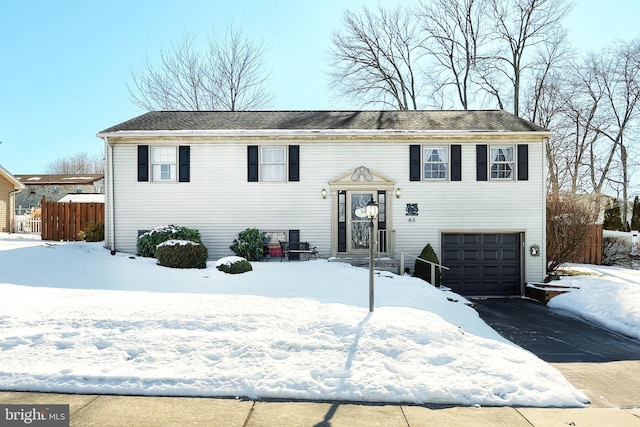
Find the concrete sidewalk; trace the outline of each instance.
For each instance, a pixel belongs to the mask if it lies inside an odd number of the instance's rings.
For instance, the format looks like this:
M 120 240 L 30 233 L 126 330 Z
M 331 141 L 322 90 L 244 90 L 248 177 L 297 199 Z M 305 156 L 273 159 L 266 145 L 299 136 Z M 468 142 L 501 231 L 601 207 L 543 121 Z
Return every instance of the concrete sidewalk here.
M 338 403 L 290 402 L 276 402 L 207 398 L 158 397 L 62 394 L 18 392 L 0 392 L 0 404 L 70 404 L 70 426 L 173 426 L 248 426 L 324 426 L 329 427 L 352 426 L 515 426 L 529 427 L 534 426 L 640 426 L 640 408 L 625 409 L 609 408 L 562 409 L 518 407 L 451 407 Z

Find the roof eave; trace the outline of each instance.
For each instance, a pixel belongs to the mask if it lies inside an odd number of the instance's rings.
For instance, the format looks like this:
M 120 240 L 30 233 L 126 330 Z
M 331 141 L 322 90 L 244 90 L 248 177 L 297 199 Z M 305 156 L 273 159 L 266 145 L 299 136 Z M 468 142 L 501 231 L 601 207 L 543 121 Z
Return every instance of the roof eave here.
M 11 182 L 16 190 L 22 190 L 26 189 L 26 186 L 21 182 L 14 177 L 14 176 L 1 166 L 0 167 L 0 175 L 4 176 L 7 180 Z
M 546 130 L 517 131 L 509 130 L 399 130 L 385 129 L 379 130 L 361 129 L 261 129 L 242 129 L 238 130 L 138 130 L 103 132 L 96 134 L 100 138 L 123 138 L 171 136 L 177 137 L 200 136 L 230 137 L 237 136 L 319 136 L 323 135 L 330 136 L 360 136 L 364 137 L 371 136 L 387 136 L 454 135 L 464 136 L 481 134 L 486 136 L 493 134 L 502 136 L 510 134 L 524 136 L 535 136 L 543 138 L 551 136 L 551 132 Z

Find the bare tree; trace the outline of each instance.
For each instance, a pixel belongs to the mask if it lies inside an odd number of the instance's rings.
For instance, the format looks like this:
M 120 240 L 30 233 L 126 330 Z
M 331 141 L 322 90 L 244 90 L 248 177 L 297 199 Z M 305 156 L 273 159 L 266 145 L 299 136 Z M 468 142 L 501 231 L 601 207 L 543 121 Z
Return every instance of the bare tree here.
M 104 159 L 102 154 L 96 154 L 93 157 L 84 152 L 80 152 L 72 156 L 59 158 L 48 163 L 45 168 L 45 172 L 49 174 L 104 174 Z
M 210 49 L 206 64 L 209 72 L 205 73 L 203 77 L 206 83 L 204 89 L 211 99 L 224 110 L 234 111 L 241 110 L 253 110 L 263 108 L 272 102 L 273 96 L 267 89 L 267 84 L 271 74 L 264 72 L 264 65 L 263 56 L 265 49 L 263 43 L 257 44 L 248 39 L 239 28 L 230 26 L 223 38 L 209 38 L 209 45 Z
M 208 48 L 203 53 L 194 48 L 194 37 L 187 33 L 169 52 L 161 52 L 159 64 L 153 64 L 148 58 L 141 72 L 131 72 L 133 83 L 129 88 L 131 100 L 136 106 L 148 110 L 226 110 L 233 111 L 266 108 L 272 101 L 272 96 L 267 87 L 271 75 L 265 70 L 263 61 L 265 46 L 261 43 L 255 43 L 238 28 L 231 25 L 223 38 L 217 38 L 214 34 L 208 41 Z
M 426 34 L 424 42 L 426 51 L 435 62 L 435 66 L 430 71 L 435 85 L 434 93 L 445 92 L 449 89 L 453 91 L 463 109 L 468 109 L 470 105 L 471 87 L 472 81 L 471 77 L 477 61 L 482 54 L 481 50 L 487 41 L 487 37 L 483 23 L 487 0 L 434 0 L 427 3 L 422 3 L 418 13 L 422 27 Z
M 508 82 L 512 90 L 513 114 L 520 116 L 520 99 L 522 92 L 522 82 L 525 73 L 540 65 L 529 54 L 530 48 L 545 43 L 548 39 L 560 25 L 562 20 L 571 10 L 571 5 L 564 0 L 490 0 L 490 6 L 488 10 L 490 21 L 496 23 L 493 31 L 495 44 L 498 50 L 495 58 L 489 59 L 485 66 L 481 79 L 487 92 L 497 97 L 499 104 L 504 105 L 498 90 L 504 81 Z
M 343 30 L 334 32 L 331 39 L 330 64 L 332 70 L 329 74 L 332 86 L 338 93 L 368 103 L 381 104 L 393 108 L 403 110 L 418 108 L 418 81 L 416 69 L 420 56 L 421 37 L 413 11 L 400 6 L 393 11 L 387 11 L 380 5 L 376 11 L 372 11 L 365 6 L 362 12 L 345 11 L 343 17 Z
M 630 43 L 618 43 L 608 54 L 602 53 L 605 62 L 601 65 L 608 67 L 603 69 L 600 82 L 604 90 L 605 113 L 608 125 L 597 129 L 598 133 L 609 142 L 611 149 L 609 155 L 610 160 L 612 150 L 617 153 L 619 167 L 617 177 L 607 173 L 607 179 L 615 185 L 621 187 L 622 195 L 622 217 L 626 226 L 629 201 L 629 143 L 633 138 L 633 125 L 640 113 L 640 38 Z
M 547 272 L 553 272 L 562 264 L 566 262 L 579 262 L 585 251 L 585 247 L 589 237 L 590 228 L 593 223 L 594 213 L 588 203 L 575 196 L 560 197 L 556 194 L 548 197 L 546 205 L 547 219 L 546 227 L 547 243 Z
M 535 62 L 539 65 L 535 70 L 523 93 L 523 116 L 529 120 L 548 129 L 553 129 L 554 133 L 546 142 L 546 150 L 549 188 L 552 194 L 558 194 L 567 183 L 567 169 L 564 163 L 567 159 L 565 146 L 570 143 L 571 133 L 566 118 L 567 101 L 571 98 L 570 92 L 574 89 L 564 77 L 565 71 L 569 65 L 571 56 L 566 39 L 566 32 L 560 28 L 547 42 L 537 46 Z
M 580 190 L 588 193 L 593 192 L 595 196 L 595 209 L 599 210 L 602 186 L 609 169 L 613 152 L 607 148 L 602 152 L 598 142 L 600 138 L 598 130 L 607 124 L 602 113 L 603 108 L 604 88 L 601 83 L 603 72 L 603 65 L 599 56 L 592 53 L 566 69 L 569 76 L 567 86 L 572 88 L 565 95 L 567 108 L 565 109 L 566 125 L 570 131 L 566 143 L 561 149 L 561 156 L 565 163 L 565 169 L 570 176 L 569 191 L 574 195 Z

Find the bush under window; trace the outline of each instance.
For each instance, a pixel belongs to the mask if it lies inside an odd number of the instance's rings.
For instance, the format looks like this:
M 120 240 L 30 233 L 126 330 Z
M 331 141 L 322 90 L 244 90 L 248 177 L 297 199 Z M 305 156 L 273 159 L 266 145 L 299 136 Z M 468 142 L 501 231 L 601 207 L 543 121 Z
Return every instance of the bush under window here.
M 139 236 L 137 242 L 137 255 L 145 257 L 157 257 L 155 252 L 158 245 L 169 240 L 185 240 L 202 244 L 201 236 L 198 230 L 191 229 L 175 225 L 168 225 L 157 227 Z
M 156 251 L 156 255 L 159 265 L 174 268 L 206 268 L 207 254 L 207 248 L 202 244 L 184 240 L 168 240 L 158 245 Z
M 250 261 L 259 261 L 263 259 L 263 241 L 264 237 L 262 232 L 255 228 L 249 228 L 239 233 L 237 238 L 233 242 L 230 248 L 236 256 L 244 258 Z

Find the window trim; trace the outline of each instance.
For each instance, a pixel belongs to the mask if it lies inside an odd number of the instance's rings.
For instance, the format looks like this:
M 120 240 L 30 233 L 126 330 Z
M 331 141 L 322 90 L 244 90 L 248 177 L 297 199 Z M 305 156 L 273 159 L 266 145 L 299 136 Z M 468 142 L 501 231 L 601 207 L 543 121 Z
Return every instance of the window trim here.
M 167 146 L 159 145 L 157 146 L 150 146 L 149 160 L 150 174 L 150 180 L 153 182 L 169 183 L 170 182 L 177 182 L 178 174 L 178 146 Z M 162 161 L 156 162 L 154 158 L 154 154 L 155 150 L 159 150 L 161 149 L 167 150 L 168 149 L 173 150 L 173 162 L 168 162 Z M 162 170 L 160 170 L 160 177 L 157 176 L 155 166 L 162 166 L 165 165 L 170 165 L 170 179 L 162 179 Z
M 516 154 L 516 145 L 500 145 L 489 145 L 488 150 L 488 162 L 488 177 L 490 181 L 503 181 L 505 182 L 516 181 L 516 167 L 517 163 Z M 493 151 L 498 149 L 511 149 L 511 161 L 493 161 Z M 493 165 L 507 165 L 511 167 L 510 173 L 510 177 L 493 177 Z
M 451 150 L 451 145 L 422 145 L 422 157 L 421 168 L 422 170 L 421 177 L 423 181 L 450 181 L 451 158 L 450 154 Z M 426 175 L 425 167 L 427 164 L 434 165 L 445 165 L 445 170 L 444 177 L 433 177 L 427 178 Z M 433 149 L 445 149 L 445 154 L 446 160 L 443 162 L 427 162 L 428 157 L 426 151 L 431 150 L 428 155 L 431 155 Z
M 259 172 L 259 181 L 264 182 L 288 182 L 288 163 L 289 159 L 288 150 L 286 145 L 260 145 L 259 152 L 258 164 Z M 275 148 L 281 149 L 284 155 L 284 162 L 265 162 L 263 158 L 263 149 L 273 149 Z M 273 179 L 266 179 L 263 167 L 266 166 L 274 165 L 282 167 L 282 173 L 281 178 Z

